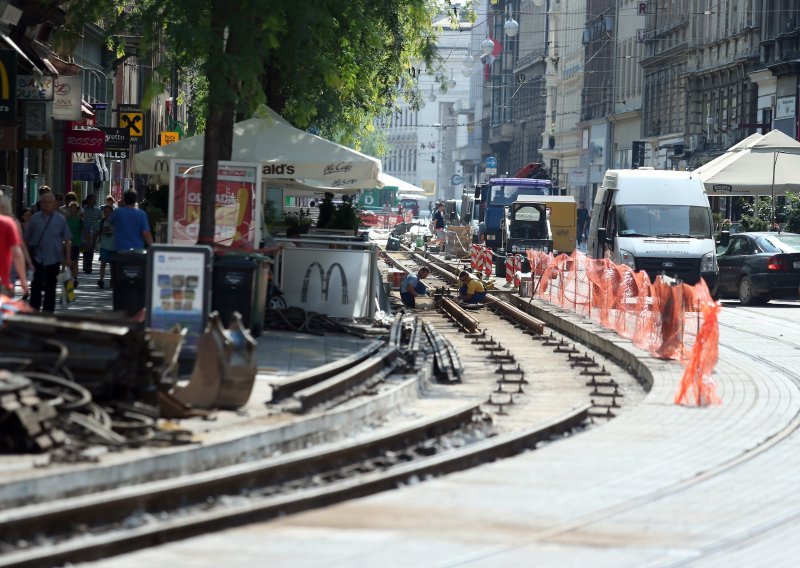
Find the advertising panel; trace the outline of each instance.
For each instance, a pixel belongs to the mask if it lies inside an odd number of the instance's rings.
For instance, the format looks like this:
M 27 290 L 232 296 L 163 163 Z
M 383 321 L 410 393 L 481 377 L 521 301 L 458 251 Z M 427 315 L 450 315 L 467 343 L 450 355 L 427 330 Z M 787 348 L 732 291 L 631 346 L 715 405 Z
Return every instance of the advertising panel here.
M 149 280 L 147 284 L 147 326 L 166 332 L 176 327 L 186 328 L 187 332 L 182 349 L 182 355 L 196 353 L 197 342 L 205 327 L 210 308 L 211 268 L 212 250 L 206 246 L 196 246 L 188 247 L 164 245 L 153 245 L 148 252 L 148 268 Z
M 281 285 L 288 306 L 325 314 L 332 317 L 360 318 L 369 317 L 370 269 L 371 256 L 368 250 L 340 250 L 286 247 L 282 252 Z
M 221 162 L 218 168 L 216 195 L 216 206 L 214 243 L 220 245 L 245 249 L 257 248 L 261 234 L 260 202 L 261 186 L 261 169 L 258 163 Z M 198 241 L 201 201 L 202 162 L 195 160 L 172 160 L 170 183 L 168 241 L 174 244 L 193 244 Z

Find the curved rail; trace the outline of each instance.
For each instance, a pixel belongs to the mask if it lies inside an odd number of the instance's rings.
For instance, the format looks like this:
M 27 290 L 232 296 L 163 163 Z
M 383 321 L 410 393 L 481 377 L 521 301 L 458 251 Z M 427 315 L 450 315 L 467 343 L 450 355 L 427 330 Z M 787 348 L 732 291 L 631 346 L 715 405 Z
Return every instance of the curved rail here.
M 457 449 L 378 471 L 358 472 L 357 468 L 349 467 L 353 475 L 339 481 L 286 494 L 271 494 L 263 498 L 217 507 L 208 507 L 189 515 L 178 515 L 161 522 L 100 534 L 85 534 L 75 540 L 66 540 L 49 546 L 15 551 L 0 556 L 0 566 L 50 566 L 64 563 L 90 561 L 246 523 L 268 519 L 281 514 L 297 512 L 391 489 L 411 479 L 450 473 L 514 455 L 581 425 L 587 420 L 589 406 L 582 406 L 535 428 L 494 437 Z M 163 511 L 167 507 L 185 507 L 188 502 L 213 503 L 221 493 L 239 494 L 242 489 L 298 477 L 307 477 L 322 468 L 329 470 L 332 464 L 363 462 L 365 455 L 384 454 L 389 447 L 407 447 L 410 440 L 424 440 L 441 433 L 445 421 L 448 427 L 476 419 L 477 406 L 450 414 L 442 420 L 397 433 L 392 439 L 371 440 L 329 453 L 314 451 L 303 457 L 290 456 L 282 459 L 243 464 L 186 478 L 122 490 L 116 498 L 102 494 L 79 499 L 72 503 L 50 503 L 36 511 L 6 511 L 0 514 L 0 534 L 34 542 L 33 538 L 44 530 L 60 530 L 84 522 L 97 526 L 110 526 L 132 515 Z

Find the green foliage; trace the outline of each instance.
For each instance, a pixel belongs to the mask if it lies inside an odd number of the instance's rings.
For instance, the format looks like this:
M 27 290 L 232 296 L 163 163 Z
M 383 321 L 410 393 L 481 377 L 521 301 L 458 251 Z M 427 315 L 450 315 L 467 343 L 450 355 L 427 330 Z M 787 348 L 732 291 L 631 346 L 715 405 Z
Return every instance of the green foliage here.
M 330 228 L 335 229 L 351 230 L 356 231 L 359 227 L 361 222 L 359 212 L 359 208 L 353 204 L 352 197 L 344 195 L 342 203 L 338 206 L 330 224 Z
M 767 220 L 748 215 L 743 215 L 740 220 L 741 226 L 743 232 L 760 231 L 766 231 L 769 227 L 769 221 Z
M 376 117 L 383 115 L 401 95 L 413 103 L 419 100 L 412 64 L 435 70 L 438 57 L 432 20 L 436 14 L 450 14 L 454 19 L 456 10 L 450 0 L 349 0 L 345 2 L 307 0 L 301 4 L 288 0 L 54 0 L 67 11 L 68 20 L 64 35 L 65 44 L 77 45 L 86 22 L 102 22 L 110 51 L 118 57 L 115 68 L 132 53 L 152 68 L 152 82 L 145 90 L 148 96 L 164 90 L 175 67 L 181 82 L 193 82 L 191 70 L 198 70 L 204 80 L 197 79 L 198 92 L 190 94 L 190 132 L 211 131 L 218 134 L 218 147 L 206 146 L 201 209 L 200 238 L 204 243 L 213 235 L 213 176 L 217 161 L 231 158 L 231 130 L 235 117 L 249 116 L 263 101 L 300 129 L 312 127 L 324 136 L 335 133 L 337 141 L 353 147 Z M 468 0 L 457 10 L 474 18 L 473 1 Z M 146 109 L 152 101 L 142 100 L 138 102 Z M 63 55 L 74 51 L 65 46 Z M 199 117 L 207 115 L 206 125 Z
M 283 224 L 288 227 L 297 227 L 301 233 L 305 233 L 312 224 L 312 220 L 308 214 L 301 208 L 298 213 L 292 212 L 284 212 L 282 216 Z

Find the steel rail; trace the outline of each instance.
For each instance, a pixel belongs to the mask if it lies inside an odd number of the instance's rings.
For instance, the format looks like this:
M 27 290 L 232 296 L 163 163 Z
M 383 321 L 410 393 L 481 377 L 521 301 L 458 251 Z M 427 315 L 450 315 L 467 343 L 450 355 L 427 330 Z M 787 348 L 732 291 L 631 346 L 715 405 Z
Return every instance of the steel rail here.
M 487 306 L 491 309 L 495 309 L 513 321 L 529 329 L 539 335 L 543 334 L 545 325 L 543 321 L 536 318 L 528 314 L 509 303 L 494 296 L 487 294 Z
M 479 322 L 453 300 L 450 298 L 442 297 L 440 301 L 440 306 L 447 315 L 452 319 L 467 333 L 476 333 L 479 327 Z
M 299 403 L 300 412 L 306 412 L 312 408 L 333 400 L 360 386 L 370 387 L 384 379 L 381 370 L 391 371 L 399 352 L 395 346 L 389 346 L 380 350 L 374 355 L 355 366 L 320 382 L 294 393 L 294 397 Z
M 354 354 L 339 360 L 297 374 L 284 381 L 271 383 L 272 393 L 271 403 L 279 402 L 290 397 L 301 390 L 323 381 L 360 363 L 372 356 L 379 350 L 384 343 L 383 341 L 374 341 Z
M 590 406 L 584 405 L 533 428 L 489 438 L 464 447 L 392 467 L 383 471 L 366 473 L 322 486 L 199 512 L 189 515 L 176 516 L 165 521 L 127 530 L 84 536 L 45 547 L 22 550 L 0 555 L 0 566 L 34 567 L 91 561 L 252 522 L 264 521 L 279 515 L 294 513 L 392 489 L 411 480 L 456 472 L 518 454 L 586 422 Z M 162 510 L 168 498 L 184 505 L 187 497 L 204 499 L 208 497 L 210 480 L 191 484 L 181 483 L 182 491 L 172 494 L 166 488 L 161 491 L 143 494 L 130 487 L 129 495 L 113 500 L 97 495 L 90 496 L 96 503 L 81 508 L 59 507 L 58 503 L 51 504 L 47 524 L 62 528 L 89 518 L 97 524 L 99 512 L 143 512 L 150 503 L 158 503 Z M 241 469 L 236 475 L 217 480 L 220 484 L 241 490 L 243 483 L 249 485 L 256 475 L 268 481 L 277 473 L 249 471 L 255 464 L 242 464 L 234 467 Z M 295 465 L 296 474 L 307 475 L 308 463 Z M 25 520 L 18 516 L 17 523 L 26 522 L 33 526 L 44 517 Z M 204 472 L 208 477 L 219 472 Z

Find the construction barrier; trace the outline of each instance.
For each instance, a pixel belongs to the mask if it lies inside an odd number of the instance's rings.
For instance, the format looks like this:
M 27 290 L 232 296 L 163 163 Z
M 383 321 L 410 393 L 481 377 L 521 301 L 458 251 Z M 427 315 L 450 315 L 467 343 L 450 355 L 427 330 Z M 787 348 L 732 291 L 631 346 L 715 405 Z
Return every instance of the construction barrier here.
M 483 251 L 484 245 L 480 244 L 474 244 L 474 243 L 470 245 L 470 266 L 473 271 L 482 272 L 483 256 Z
M 633 270 L 625 265 L 617 265 L 606 259 L 593 259 L 578 251 L 569 256 L 564 254 L 555 257 L 551 254 L 537 251 L 526 251 L 531 265 L 533 296 L 585 316 L 629 339 L 637 346 L 660 358 L 680 360 L 685 369 L 675 400 L 676 404 L 694 404 L 699 406 L 720 403 L 711 375 L 718 359 L 718 320 L 719 304 L 713 300 L 703 280 L 692 286 L 658 275 L 653 283 L 645 272 Z
M 482 269 L 484 274 L 488 277 L 492 275 L 493 271 L 493 259 L 492 259 L 494 252 L 490 249 L 484 246 L 483 255 L 483 262 Z
M 522 268 L 523 256 L 516 254 L 511 254 L 505 258 L 505 278 L 507 283 L 512 283 L 516 286 L 519 286 L 520 281 L 519 274 Z

